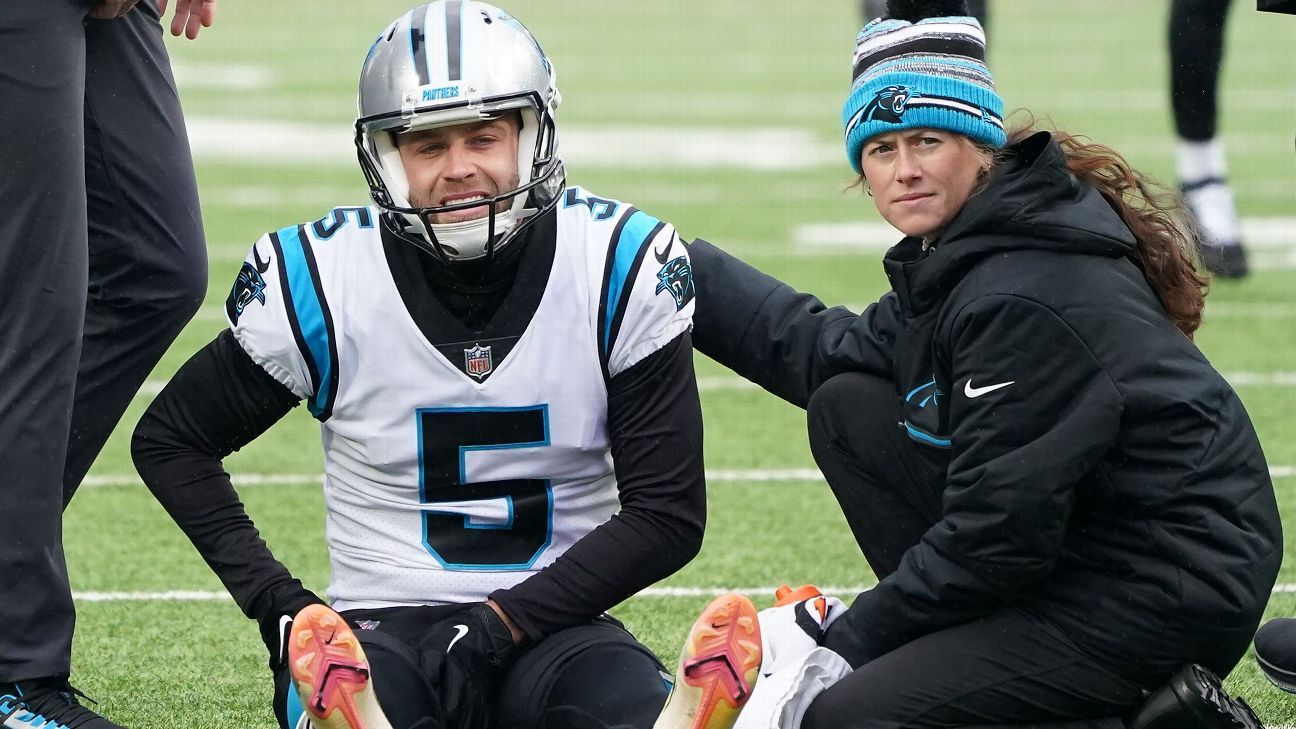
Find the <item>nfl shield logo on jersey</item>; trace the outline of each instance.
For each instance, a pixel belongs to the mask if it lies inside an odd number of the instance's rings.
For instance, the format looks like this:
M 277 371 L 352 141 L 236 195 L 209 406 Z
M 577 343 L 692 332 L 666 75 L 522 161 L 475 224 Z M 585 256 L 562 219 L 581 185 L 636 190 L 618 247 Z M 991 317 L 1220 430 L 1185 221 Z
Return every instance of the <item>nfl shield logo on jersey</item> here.
M 490 346 L 475 345 L 474 347 L 464 350 L 466 373 L 480 381 L 490 374 L 493 368 L 493 364 Z

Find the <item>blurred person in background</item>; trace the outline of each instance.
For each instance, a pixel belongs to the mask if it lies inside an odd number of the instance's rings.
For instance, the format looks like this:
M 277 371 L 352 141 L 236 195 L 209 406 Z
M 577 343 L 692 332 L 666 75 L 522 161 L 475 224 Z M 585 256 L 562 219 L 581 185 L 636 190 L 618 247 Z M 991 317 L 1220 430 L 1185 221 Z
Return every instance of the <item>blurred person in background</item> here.
M 62 514 L 120 417 L 161 356 L 199 307 L 207 287 L 207 263 L 197 190 L 182 112 L 163 39 L 164 0 L 6 0 L 0 3 L 0 201 L 5 213 L 0 222 L 0 470 L 5 536 L 0 545 L 0 726 L 108 729 L 119 726 L 81 705 L 69 681 L 75 612 L 62 543 Z M 216 0 L 176 0 L 170 32 L 192 39 L 215 19 Z
M 1225 150 L 1217 135 L 1218 101 L 1225 30 L 1231 0 L 1172 0 L 1169 16 L 1168 37 L 1172 113 L 1177 136 L 1175 159 L 1180 188 L 1192 219 L 1200 229 L 1200 259 L 1203 266 L 1219 278 L 1239 278 L 1248 275 L 1249 269 L 1233 193 L 1228 183 Z
M 1177 196 L 1161 193 L 1114 151 L 1061 132 L 1003 128 L 1003 105 L 984 60 L 984 35 L 960 2 L 890 2 L 889 19 L 867 25 L 857 38 L 852 89 L 842 114 L 848 160 L 883 218 L 906 235 L 882 260 L 893 289 L 859 315 L 798 292 L 701 240 L 690 247 L 700 292 L 695 318 L 694 342 L 703 353 L 808 412 L 810 447 L 879 583 L 859 596 L 820 638 L 855 670 L 812 700 L 803 729 L 1017 725 L 1103 728 L 1259 727 L 1245 703 L 1223 694 L 1219 680 L 1245 653 L 1270 594 L 1282 555 L 1281 527 L 1264 453 L 1240 399 L 1191 341 L 1202 317 L 1204 279 L 1195 271 L 1195 236 L 1177 223 Z

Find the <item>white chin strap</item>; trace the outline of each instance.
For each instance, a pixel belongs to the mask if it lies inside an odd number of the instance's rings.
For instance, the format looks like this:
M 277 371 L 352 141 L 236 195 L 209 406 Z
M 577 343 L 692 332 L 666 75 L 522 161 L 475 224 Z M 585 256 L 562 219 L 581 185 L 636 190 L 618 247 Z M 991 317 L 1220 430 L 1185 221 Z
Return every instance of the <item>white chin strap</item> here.
M 479 218 L 455 223 L 431 225 L 437 244 L 450 260 L 472 260 L 486 255 L 489 230 L 489 215 Z M 514 211 L 511 209 L 495 213 L 495 237 L 498 239 L 512 229 L 516 221 Z M 426 238 L 426 232 L 421 221 L 414 215 L 404 215 L 409 224 L 406 231 Z

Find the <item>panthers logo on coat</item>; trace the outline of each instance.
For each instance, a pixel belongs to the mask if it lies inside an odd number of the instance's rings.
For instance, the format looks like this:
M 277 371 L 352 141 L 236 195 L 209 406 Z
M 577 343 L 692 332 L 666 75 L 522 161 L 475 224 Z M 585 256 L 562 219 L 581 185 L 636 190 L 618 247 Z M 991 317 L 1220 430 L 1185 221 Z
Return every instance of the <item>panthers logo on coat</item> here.
M 685 257 L 681 256 L 668 261 L 657 274 L 659 281 L 655 290 L 655 296 L 665 291 L 669 292 L 675 299 L 677 310 L 681 309 L 695 297 L 695 286 L 692 275 L 691 266 Z
M 862 111 L 862 117 L 864 121 L 876 120 L 893 123 L 901 123 L 904 112 L 910 99 L 920 95 L 903 85 L 892 85 L 881 89 Z

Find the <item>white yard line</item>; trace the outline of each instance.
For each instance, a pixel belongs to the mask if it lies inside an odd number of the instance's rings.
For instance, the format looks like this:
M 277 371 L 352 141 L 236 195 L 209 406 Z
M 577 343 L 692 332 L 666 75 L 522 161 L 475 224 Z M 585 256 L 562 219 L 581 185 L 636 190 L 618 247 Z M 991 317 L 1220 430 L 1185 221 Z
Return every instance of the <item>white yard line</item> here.
M 200 89 L 209 90 L 245 91 L 267 89 L 277 81 L 269 67 L 260 65 L 229 63 L 203 63 L 183 61 L 172 59 L 172 68 L 177 86 L 183 89 L 187 92 Z
M 1226 380 L 1234 386 L 1259 386 L 1296 387 L 1296 371 L 1262 372 L 1239 371 L 1222 373 Z M 744 378 L 734 375 L 716 375 L 698 377 L 698 387 L 700 392 L 713 392 L 759 390 L 758 386 Z M 146 381 L 137 394 L 137 397 L 151 398 L 157 395 L 167 384 L 167 380 L 151 379 Z M 223 321 L 223 313 L 219 316 Z
M 637 169 L 730 168 L 761 170 L 794 170 L 826 167 L 845 168 L 845 152 L 837 136 L 822 135 L 794 126 L 753 127 L 642 125 L 583 126 L 563 124 L 561 130 L 561 152 L 570 169 L 601 168 Z M 193 154 L 200 159 L 264 164 L 287 163 L 343 168 L 355 166 L 352 125 L 347 119 L 329 123 L 307 123 L 298 121 L 191 116 L 186 121 Z M 1276 133 L 1223 134 L 1225 142 L 1240 155 L 1251 149 L 1289 148 L 1290 134 Z M 1141 135 L 1102 140 L 1118 149 L 1140 147 L 1146 155 L 1153 152 L 1169 156 L 1174 150 L 1170 135 Z M 265 75 L 252 66 L 219 82 L 230 88 L 255 88 L 268 81 Z M 1238 181 L 1237 186 L 1253 185 L 1259 191 L 1274 186 L 1255 181 Z M 1291 183 L 1285 178 L 1273 178 L 1279 189 Z M 731 114 L 742 113 L 731 106 L 726 109 Z M 636 103 L 643 104 L 642 95 L 636 95 Z
M 604 168 L 609 169 L 746 169 L 764 171 L 781 171 L 840 165 L 844 157 L 840 142 L 792 127 L 738 128 L 691 126 L 676 127 L 638 126 L 586 127 L 563 125 L 560 154 L 570 169 Z M 215 161 L 264 164 L 291 163 L 325 167 L 352 168 L 357 162 L 350 123 L 329 124 L 202 117 L 187 117 L 187 131 L 195 158 Z
M 810 250 L 825 249 L 885 251 L 904 236 L 887 223 L 880 221 L 855 221 L 842 223 L 806 223 L 793 228 L 792 240 L 797 247 Z M 1242 220 L 1243 238 L 1249 251 L 1288 253 L 1296 250 L 1296 217 L 1249 217 Z
M 706 478 L 712 482 L 822 482 L 822 476 L 816 468 L 801 468 L 769 469 L 707 469 Z M 239 473 L 231 476 L 235 486 L 275 486 L 321 484 L 324 476 L 320 473 L 260 474 Z M 88 475 L 81 485 L 85 488 L 143 486 L 137 475 Z
M 95 591 L 73 592 L 74 600 L 85 603 L 102 602 L 194 602 L 231 600 L 229 594 L 221 591 L 181 590 L 141 591 L 137 592 L 119 591 L 103 592 Z M 772 598 L 777 587 L 772 585 L 756 587 L 649 587 L 635 595 L 640 598 L 688 598 L 713 597 L 733 592 L 757 597 Z M 826 594 L 847 597 L 852 597 L 868 589 L 872 585 L 854 585 L 846 586 L 831 585 L 819 588 Z M 1277 584 L 1272 593 L 1296 593 L 1296 584 Z
M 750 483 L 791 483 L 822 482 L 823 478 L 818 469 L 811 467 L 794 467 L 777 469 L 706 469 L 706 479 L 713 483 L 731 482 Z M 235 486 L 264 486 L 317 485 L 322 483 L 323 477 L 322 473 L 272 474 L 241 473 L 232 475 L 232 480 Z M 105 474 L 87 476 L 82 485 L 87 488 L 143 486 L 137 475 Z M 1270 467 L 1270 478 L 1296 478 L 1296 465 L 1274 465 Z

